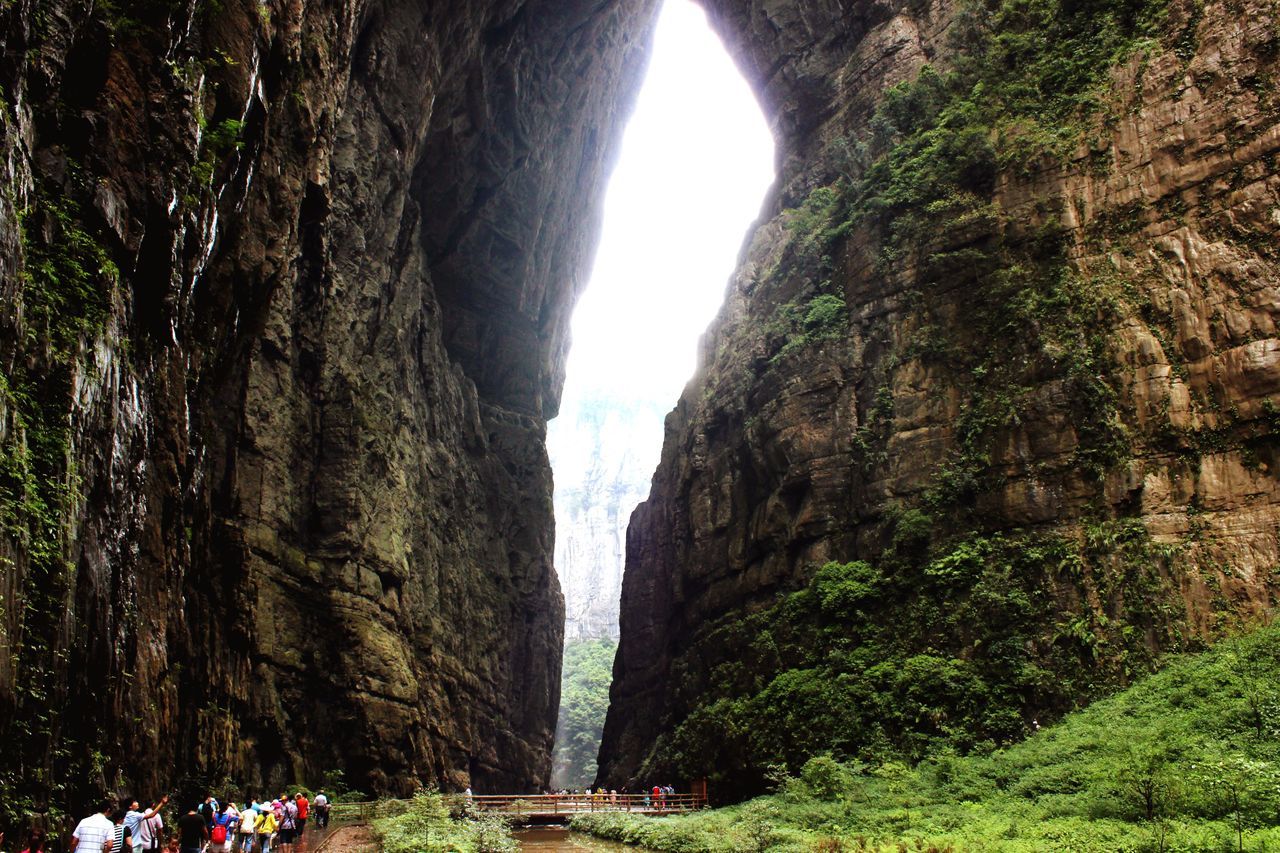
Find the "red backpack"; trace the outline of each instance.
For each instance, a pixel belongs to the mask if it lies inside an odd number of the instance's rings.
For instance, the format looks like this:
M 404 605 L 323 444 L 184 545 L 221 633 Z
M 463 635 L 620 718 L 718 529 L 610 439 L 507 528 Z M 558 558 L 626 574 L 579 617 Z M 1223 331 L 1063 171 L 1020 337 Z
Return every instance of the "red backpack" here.
M 222 844 L 226 841 L 227 835 L 227 825 L 230 821 L 230 817 L 224 813 L 219 815 L 211 831 L 210 839 L 213 844 Z

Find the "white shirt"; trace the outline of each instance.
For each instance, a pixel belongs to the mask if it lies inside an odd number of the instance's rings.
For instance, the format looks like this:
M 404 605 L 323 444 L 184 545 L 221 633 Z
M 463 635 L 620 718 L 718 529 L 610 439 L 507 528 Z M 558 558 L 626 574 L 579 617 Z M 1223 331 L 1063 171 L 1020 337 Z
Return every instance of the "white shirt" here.
M 76 850 L 80 853 L 102 853 L 106 840 L 113 839 L 115 827 L 112 821 L 102 814 L 98 813 L 81 820 L 72 835 L 78 840 Z
M 161 833 L 164 823 L 159 813 L 150 818 L 140 820 L 137 829 L 133 835 L 135 847 L 146 848 L 152 846 L 153 841 L 158 841 L 162 838 Z
M 327 797 L 323 794 L 318 794 L 314 801 L 313 805 L 320 807 L 327 805 Z

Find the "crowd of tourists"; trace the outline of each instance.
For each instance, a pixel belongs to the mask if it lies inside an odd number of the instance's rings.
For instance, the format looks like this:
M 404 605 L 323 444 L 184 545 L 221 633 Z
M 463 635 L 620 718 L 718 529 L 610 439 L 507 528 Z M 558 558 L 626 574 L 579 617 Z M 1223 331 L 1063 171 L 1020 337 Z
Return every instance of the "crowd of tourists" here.
M 662 810 L 666 808 L 668 797 L 674 797 L 676 793 L 674 786 L 665 786 L 655 785 L 650 789 L 645 787 L 639 795 L 631 795 L 624 789 L 620 792 L 616 789 L 607 790 L 603 788 L 563 789 L 555 793 L 543 792 L 547 795 L 569 797 L 585 797 L 596 803 L 607 803 L 614 807 L 621 803 L 634 805 L 636 796 L 643 796 L 643 808 Z
M 145 810 L 136 799 L 126 808 L 119 808 L 114 800 L 105 798 L 100 802 L 98 811 L 79 822 L 72 834 L 68 849 L 74 853 L 242 853 L 290 853 L 311 820 L 319 827 L 327 826 L 330 808 L 328 797 L 321 791 L 311 801 L 300 791 L 267 802 L 247 797 L 242 807 L 230 801 L 220 802 L 212 796 L 192 805 L 166 826 L 164 812 L 169 800 L 167 795 Z M 44 830 L 33 829 L 20 853 L 48 853 L 51 843 Z M 0 833 L 0 850 L 5 849 Z

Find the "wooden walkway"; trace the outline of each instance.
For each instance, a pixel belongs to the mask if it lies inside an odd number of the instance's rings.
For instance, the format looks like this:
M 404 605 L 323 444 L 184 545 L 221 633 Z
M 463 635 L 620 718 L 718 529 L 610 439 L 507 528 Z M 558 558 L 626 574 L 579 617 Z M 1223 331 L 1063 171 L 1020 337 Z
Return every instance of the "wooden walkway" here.
M 541 822 L 568 818 L 578 814 L 605 812 L 623 812 L 655 816 L 683 813 L 707 807 L 706 798 L 691 794 L 677 794 L 655 799 L 648 795 L 624 794 L 598 794 L 552 795 L 521 795 L 475 796 L 470 799 L 478 809 Z
M 693 794 L 677 794 L 655 799 L 644 794 L 571 794 L 567 795 L 533 794 L 529 795 L 447 795 L 443 798 L 452 810 L 463 811 L 469 804 L 474 808 L 507 816 L 518 822 L 545 823 L 563 823 L 575 815 L 603 812 L 617 812 L 661 816 L 690 812 L 707 807 L 706 797 Z M 365 824 L 373 819 L 394 812 L 395 804 L 408 801 L 383 800 L 374 802 L 334 804 L 331 815 L 334 823 Z

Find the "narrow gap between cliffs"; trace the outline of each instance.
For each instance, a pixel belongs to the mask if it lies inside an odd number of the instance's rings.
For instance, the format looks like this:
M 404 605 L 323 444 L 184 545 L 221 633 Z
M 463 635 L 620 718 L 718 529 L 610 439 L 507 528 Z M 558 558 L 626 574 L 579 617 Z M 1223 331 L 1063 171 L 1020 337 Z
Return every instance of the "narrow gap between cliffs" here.
M 555 478 L 556 567 L 566 601 L 565 666 L 552 776 L 552 789 L 580 789 L 593 783 L 615 647 L 627 520 L 636 504 L 644 499 L 661 451 L 664 418 L 693 372 L 698 339 L 718 310 L 744 238 L 773 179 L 774 143 L 754 96 L 698 7 L 688 0 L 666 0 L 659 18 L 650 65 L 606 195 L 603 232 L 591 280 L 575 311 L 564 395 L 559 417 L 550 423 L 548 441 Z

